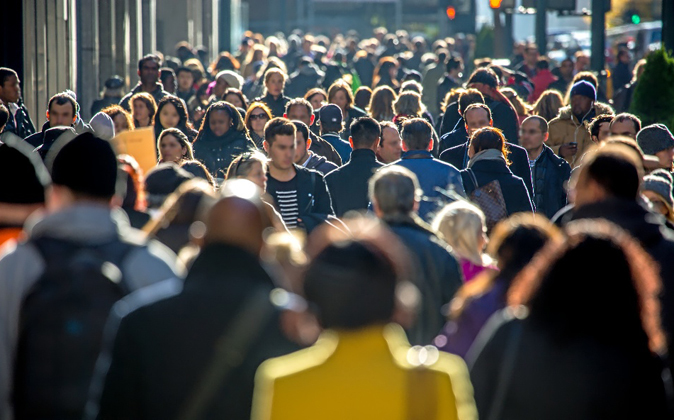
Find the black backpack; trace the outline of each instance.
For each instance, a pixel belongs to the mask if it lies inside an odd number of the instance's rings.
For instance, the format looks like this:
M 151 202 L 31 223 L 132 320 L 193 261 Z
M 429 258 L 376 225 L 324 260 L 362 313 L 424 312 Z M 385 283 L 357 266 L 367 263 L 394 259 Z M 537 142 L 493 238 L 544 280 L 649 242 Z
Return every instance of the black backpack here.
M 81 418 L 83 413 L 94 368 L 102 346 L 103 331 L 112 305 L 129 292 L 122 275 L 122 264 L 126 255 L 137 246 L 117 240 L 107 244 L 92 247 L 50 238 L 40 238 L 32 241 L 41 254 L 45 262 L 44 272 L 29 291 L 22 303 L 19 321 L 19 333 L 14 372 L 14 388 L 12 396 L 16 420 L 28 418 Z

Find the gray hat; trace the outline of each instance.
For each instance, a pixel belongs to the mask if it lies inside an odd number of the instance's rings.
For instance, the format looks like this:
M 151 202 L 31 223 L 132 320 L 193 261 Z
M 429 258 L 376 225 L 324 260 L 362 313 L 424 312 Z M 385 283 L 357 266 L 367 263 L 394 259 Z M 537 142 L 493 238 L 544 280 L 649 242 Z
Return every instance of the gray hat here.
M 645 177 L 642 186 L 642 191 L 650 191 L 655 193 L 662 197 L 663 200 L 670 209 L 674 208 L 674 198 L 672 194 L 672 181 L 671 177 L 668 178 L 660 174 L 656 172 Z
M 674 137 L 667 127 L 662 124 L 653 124 L 643 128 L 638 132 L 636 140 L 643 153 L 647 155 L 654 155 L 658 152 L 674 147 Z

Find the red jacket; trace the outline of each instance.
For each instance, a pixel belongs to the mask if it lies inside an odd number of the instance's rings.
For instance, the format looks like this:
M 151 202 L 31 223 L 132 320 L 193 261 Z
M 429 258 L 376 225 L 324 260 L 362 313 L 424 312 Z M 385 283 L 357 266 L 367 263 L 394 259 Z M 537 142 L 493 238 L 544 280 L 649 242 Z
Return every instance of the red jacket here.
M 546 90 L 547 90 L 550 84 L 558 79 L 558 78 L 553 75 L 549 69 L 541 69 L 543 70 L 538 70 L 537 74 L 531 79 L 534 85 L 534 89 L 533 93 L 529 97 L 529 103 L 533 104 L 542 94 Z

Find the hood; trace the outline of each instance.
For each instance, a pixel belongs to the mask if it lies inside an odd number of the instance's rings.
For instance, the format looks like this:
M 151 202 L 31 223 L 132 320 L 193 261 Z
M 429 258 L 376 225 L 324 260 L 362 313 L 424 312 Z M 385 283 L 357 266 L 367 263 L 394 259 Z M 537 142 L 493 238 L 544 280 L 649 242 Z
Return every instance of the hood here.
M 603 218 L 617 225 L 628 232 L 643 244 L 647 248 L 656 244 L 664 237 L 661 230 L 664 226 L 659 216 L 651 213 L 635 201 L 631 201 L 622 199 L 609 199 L 604 201 L 590 204 L 580 207 L 575 210 L 571 220 L 588 219 L 596 219 Z
M 595 102 L 593 108 L 595 112 L 595 116 L 605 114 L 609 114 L 614 115 L 614 110 L 610 105 L 599 102 Z M 571 105 L 559 109 L 559 117 L 557 118 L 564 120 L 568 120 L 572 119 Z

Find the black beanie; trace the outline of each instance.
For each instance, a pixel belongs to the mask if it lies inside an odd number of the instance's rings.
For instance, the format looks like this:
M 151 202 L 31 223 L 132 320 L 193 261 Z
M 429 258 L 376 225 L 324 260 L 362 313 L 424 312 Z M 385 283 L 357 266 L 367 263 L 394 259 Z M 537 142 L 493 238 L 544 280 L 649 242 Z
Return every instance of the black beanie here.
M 146 174 L 145 181 L 145 187 L 147 194 L 147 200 L 149 208 L 156 208 L 160 207 L 167 196 L 175 191 L 184 182 L 194 178 L 192 174 L 183 169 L 173 162 L 166 162 L 160 164 Z
M 55 157 L 52 167 L 52 179 L 54 184 L 67 187 L 74 192 L 100 198 L 109 198 L 115 194 L 118 174 L 118 169 L 116 155 L 110 143 L 97 137 L 93 133 L 87 132 L 79 135 L 63 146 Z
M 3 181 L 0 185 L 0 202 L 15 204 L 40 204 L 45 202 L 45 189 L 49 184 L 49 175 L 38 154 L 33 152 L 31 147 L 20 139 L 21 143 L 15 142 L 0 143 L 0 177 Z

